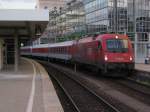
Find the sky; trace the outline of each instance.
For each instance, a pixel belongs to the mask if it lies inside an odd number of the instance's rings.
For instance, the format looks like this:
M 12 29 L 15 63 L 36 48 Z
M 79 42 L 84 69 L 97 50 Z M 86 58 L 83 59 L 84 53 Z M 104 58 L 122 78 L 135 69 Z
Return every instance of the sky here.
M 0 0 L 0 9 L 34 9 L 36 5 L 36 0 Z

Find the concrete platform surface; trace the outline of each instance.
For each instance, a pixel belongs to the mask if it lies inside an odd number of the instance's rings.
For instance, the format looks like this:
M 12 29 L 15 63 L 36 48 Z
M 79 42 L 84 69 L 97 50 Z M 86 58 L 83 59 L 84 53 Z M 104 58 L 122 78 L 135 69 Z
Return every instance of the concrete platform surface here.
M 150 64 L 135 64 L 135 69 L 141 71 L 150 72 Z
M 32 60 L 28 59 L 22 58 L 20 62 L 19 70 L 16 74 L 13 70 L 13 66 L 10 65 L 5 67 L 0 73 L 0 112 L 63 112 L 63 109 L 56 94 L 55 90 L 51 81 L 47 73 L 43 67 L 38 63 Z

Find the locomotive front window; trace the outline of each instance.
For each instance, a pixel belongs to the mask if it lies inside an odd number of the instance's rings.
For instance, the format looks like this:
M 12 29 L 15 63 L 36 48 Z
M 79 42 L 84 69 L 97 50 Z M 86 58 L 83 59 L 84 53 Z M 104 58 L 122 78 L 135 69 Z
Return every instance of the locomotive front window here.
M 128 40 L 124 39 L 109 39 L 106 41 L 107 45 L 107 50 L 110 52 L 127 52 L 128 50 Z

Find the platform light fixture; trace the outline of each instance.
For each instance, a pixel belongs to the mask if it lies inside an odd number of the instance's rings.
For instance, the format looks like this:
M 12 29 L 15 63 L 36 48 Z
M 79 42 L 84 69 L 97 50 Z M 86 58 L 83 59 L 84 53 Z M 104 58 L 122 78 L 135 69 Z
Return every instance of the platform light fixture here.
M 24 43 L 19 44 L 21 45 L 22 48 L 24 45 Z

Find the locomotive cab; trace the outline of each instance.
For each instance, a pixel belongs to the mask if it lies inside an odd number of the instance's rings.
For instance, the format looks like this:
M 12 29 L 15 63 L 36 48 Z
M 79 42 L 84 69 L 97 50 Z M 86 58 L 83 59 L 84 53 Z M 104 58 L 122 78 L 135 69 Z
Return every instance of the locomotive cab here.
M 109 35 L 103 35 L 101 38 L 102 42 L 98 41 L 98 48 L 102 49 L 99 51 L 101 51 L 98 56 L 100 59 L 101 67 L 104 71 L 105 72 L 112 70 L 118 70 L 123 69 L 129 71 L 134 69 L 134 57 L 131 43 L 127 36 L 123 35 L 107 34 Z

